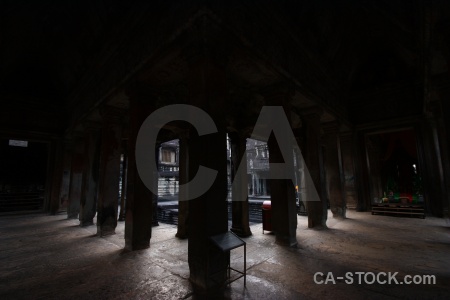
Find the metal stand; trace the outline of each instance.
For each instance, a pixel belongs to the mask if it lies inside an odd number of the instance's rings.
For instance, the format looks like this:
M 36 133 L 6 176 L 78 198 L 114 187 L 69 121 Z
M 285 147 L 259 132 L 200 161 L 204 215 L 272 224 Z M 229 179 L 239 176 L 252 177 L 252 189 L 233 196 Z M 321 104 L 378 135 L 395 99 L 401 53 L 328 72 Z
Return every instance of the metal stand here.
M 237 280 L 238 279 L 244 277 L 244 288 L 246 285 L 246 243 L 232 232 L 228 232 L 209 237 L 211 244 L 220 249 L 223 253 L 227 253 L 228 258 L 227 273 L 227 279 L 224 284 L 225 285 Z M 243 271 L 232 268 L 230 262 L 230 251 L 237 248 L 243 246 L 244 246 L 244 269 Z M 239 276 L 231 280 L 231 270 L 232 270 L 240 274 Z M 210 274 L 211 278 L 213 280 L 212 276 L 215 274 Z M 208 274 L 209 269 L 206 273 Z

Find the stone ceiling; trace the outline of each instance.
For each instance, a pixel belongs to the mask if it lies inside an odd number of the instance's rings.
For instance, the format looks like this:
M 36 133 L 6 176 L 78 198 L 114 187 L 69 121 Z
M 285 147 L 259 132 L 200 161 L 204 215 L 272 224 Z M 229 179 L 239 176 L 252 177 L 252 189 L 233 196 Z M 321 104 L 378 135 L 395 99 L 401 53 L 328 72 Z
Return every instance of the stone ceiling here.
M 448 76 L 447 60 L 449 56 L 448 21 L 450 17 L 450 3 L 443 1 L 405 0 L 355 1 L 248 1 L 243 4 L 238 1 L 209 1 L 133 3 L 126 1 L 10 1 L 0 2 L 0 94 L 3 106 L 8 102 L 31 104 L 36 102 L 42 107 L 73 111 L 89 111 L 89 106 L 104 98 L 111 98 L 112 104 L 119 107 L 127 100 L 122 91 L 118 91 L 115 98 L 110 95 L 111 87 L 106 86 L 116 80 L 116 86 L 132 74 L 138 74 L 138 80 L 150 83 L 156 87 L 185 80 L 189 60 L 186 56 L 186 48 L 192 41 L 194 23 L 200 20 L 193 17 L 207 11 L 216 29 L 208 28 L 210 33 L 221 32 L 219 36 L 208 37 L 222 43 L 228 65 L 227 71 L 238 89 L 257 88 L 284 80 L 295 82 L 297 89 L 294 103 L 300 106 L 308 106 L 313 101 L 330 108 L 328 119 L 339 113 L 345 115 L 349 105 L 364 101 L 364 95 L 383 90 L 413 87 L 420 90 L 426 75 L 427 64 L 431 74 Z M 129 58 L 123 53 L 145 53 L 147 59 L 133 62 L 133 54 Z M 171 48 L 171 54 L 162 50 Z M 90 96 L 85 94 L 95 89 Z

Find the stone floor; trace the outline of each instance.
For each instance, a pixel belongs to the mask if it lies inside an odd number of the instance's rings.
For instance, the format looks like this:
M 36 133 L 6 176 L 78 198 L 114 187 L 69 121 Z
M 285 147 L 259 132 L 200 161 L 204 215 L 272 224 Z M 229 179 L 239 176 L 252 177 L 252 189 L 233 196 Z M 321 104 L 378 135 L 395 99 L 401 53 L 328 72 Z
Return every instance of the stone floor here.
M 307 230 L 307 218 L 299 216 L 297 235 L 299 247 L 294 249 L 276 245 L 272 234 L 262 234 L 261 224 L 251 226 L 254 235 L 246 239 L 248 275 L 246 289 L 241 278 L 224 291 L 223 299 L 361 299 L 398 298 L 439 299 L 450 298 L 450 225 L 447 220 L 435 218 L 420 219 L 373 216 L 369 213 L 360 213 L 349 211 L 347 220 L 341 221 L 329 219 L 329 230 Z M 188 241 L 175 238 L 176 228 L 172 225 L 162 225 L 154 228 L 150 249 L 132 252 L 123 252 L 124 242 L 123 236 L 124 224 L 120 222 L 116 235 L 103 238 L 95 237 L 96 227 L 79 228 L 77 220 L 67 220 L 63 214 L 54 216 L 36 215 L 6 216 L 0 218 L 0 299 L 197 299 L 192 294 L 188 279 L 187 247 Z M 436 275 L 436 285 L 373 284 L 359 283 L 357 274 L 353 273 L 354 284 L 346 284 L 344 279 L 335 279 L 340 276 L 344 276 L 348 272 L 398 272 L 397 279 L 400 283 L 405 275 Z M 242 249 L 232 251 L 232 265 L 237 268 L 242 268 Z M 313 275 L 317 272 L 325 273 L 323 277 L 318 276 L 316 280 L 325 280 L 328 272 L 333 272 L 335 284 L 330 280 L 325 284 L 315 284 Z M 369 274 L 366 278 L 370 281 L 373 277 Z

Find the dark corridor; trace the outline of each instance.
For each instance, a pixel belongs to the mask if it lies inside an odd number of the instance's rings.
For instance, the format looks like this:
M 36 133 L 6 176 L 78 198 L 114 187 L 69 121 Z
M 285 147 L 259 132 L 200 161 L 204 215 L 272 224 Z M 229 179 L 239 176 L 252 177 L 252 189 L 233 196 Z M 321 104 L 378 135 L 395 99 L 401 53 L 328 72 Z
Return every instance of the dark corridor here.
M 44 200 L 44 191 L 46 182 L 48 146 L 44 143 L 21 141 L 2 139 L 0 142 L 0 213 L 16 211 L 33 210 L 39 210 L 43 208 Z

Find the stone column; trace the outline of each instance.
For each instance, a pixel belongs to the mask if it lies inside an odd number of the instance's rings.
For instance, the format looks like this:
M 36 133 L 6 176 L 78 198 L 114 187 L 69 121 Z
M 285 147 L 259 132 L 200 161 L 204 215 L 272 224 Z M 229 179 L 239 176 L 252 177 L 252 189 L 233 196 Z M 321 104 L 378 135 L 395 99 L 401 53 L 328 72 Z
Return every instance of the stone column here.
M 101 137 L 100 166 L 99 195 L 97 209 L 98 213 L 97 218 L 97 235 L 102 236 L 115 234 L 115 229 L 117 225 L 120 168 L 121 142 L 122 138 L 122 125 L 121 123 L 123 112 L 117 108 L 111 107 L 101 107 L 102 123 Z
M 421 172 L 424 188 L 424 198 L 427 211 L 438 217 L 444 217 L 445 210 L 447 203 L 445 196 L 445 188 L 444 165 L 442 160 L 442 156 L 436 118 L 435 116 L 429 114 L 423 123 L 421 137 L 418 139 L 421 152 L 421 171 L 419 168 L 420 174 Z
M 366 135 L 365 139 L 367 155 L 366 156 L 368 164 L 368 169 L 370 188 L 370 198 L 369 196 L 370 203 L 374 203 L 374 197 L 379 199 L 383 197 L 383 193 L 385 190 L 384 185 L 382 182 L 382 176 L 381 171 L 382 164 L 380 163 L 382 152 L 384 155 L 384 149 L 381 148 L 380 135 L 376 134 Z
M 188 260 L 190 271 L 190 280 L 196 293 L 201 294 L 216 292 L 222 288 L 226 277 L 227 256 L 215 247 L 211 247 L 208 237 L 214 235 L 228 232 L 227 200 L 227 146 L 224 111 L 227 103 L 226 74 L 223 66 L 217 64 L 217 59 L 210 58 L 207 53 L 198 57 L 196 61 L 191 63 L 188 81 L 190 104 L 205 110 L 214 121 L 219 132 L 201 136 L 197 136 L 196 130 L 191 130 L 189 134 L 189 181 L 196 176 L 199 164 L 219 171 L 213 184 L 205 193 L 189 202 L 189 217 L 188 221 L 189 233 Z M 215 280 L 211 280 L 210 276 L 215 273 Z
M 355 187 L 357 191 L 357 197 L 358 201 L 356 209 L 358 211 L 366 211 L 369 206 L 371 201 L 367 192 L 370 190 L 368 168 L 366 156 L 367 158 L 367 155 L 364 134 L 363 132 L 354 131 L 352 139 L 352 142 L 354 158 L 355 176 Z
M 211 246 L 207 237 L 217 234 L 228 232 L 227 200 L 226 202 L 227 192 L 226 132 L 222 132 L 198 137 L 191 137 L 189 144 L 189 181 L 196 176 L 198 166 L 203 165 L 218 171 L 217 176 L 211 188 L 198 198 L 189 201 L 189 217 L 188 221 L 189 231 L 189 256 L 190 278 L 195 290 L 201 293 L 209 290 L 213 291 L 218 289 L 221 282 L 225 280 L 225 272 L 219 273 L 215 278 L 217 283 L 209 278 L 212 274 L 226 267 L 227 261 L 226 255 L 216 248 Z
M 131 91 L 130 94 L 129 124 L 130 122 L 128 145 L 127 144 L 128 156 L 127 187 L 127 196 L 125 218 L 125 248 L 128 250 L 138 250 L 148 248 L 150 244 L 152 220 L 152 201 L 153 195 L 149 189 L 143 183 L 136 169 L 135 150 L 137 135 L 142 124 L 154 109 L 152 102 L 155 96 L 142 94 L 137 91 Z M 158 180 L 156 175 L 154 181 Z
M 238 135 L 237 133 L 229 133 L 231 148 L 231 170 L 232 192 L 232 225 L 230 230 L 238 235 L 238 236 L 245 237 L 252 235 L 249 225 L 249 213 L 248 190 L 247 162 L 246 145 L 246 138 Z M 236 179 L 236 174 L 240 166 L 243 173 L 238 182 Z M 245 199 L 240 199 L 241 194 L 243 189 L 246 195 Z
M 334 218 L 346 218 L 346 209 L 345 200 L 343 196 L 343 192 L 341 176 L 341 155 L 339 137 L 339 122 L 330 122 L 323 126 L 325 137 L 324 137 L 326 149 L 325 150 L 325 164 L 327 183 L 327 188 L 330 206 Z
M 82 186 L 82 182 L 84 166 L 84 152 L 83 154 L 84 146 L 81 137 L 76 137 L 72 146 L 71 172 L 70 179 L 70 184 L 68 202 L 67 213 L 69 219 L 77 219 L 79 215 L 81 196 Z
M 152 226 L 159 226 L 158 219 L 157 211 L 158 203 L 158 194 L 153 194 L 152 192 Z M 156 166 L 159 171 L 159 153 L 158 148 L 159 150 L 161 145 L 162 144 L 158 143 L 155 146 L 155 156 Z M 159 177 L 156 173 L 156 178 L 153 182 L 153 188 L 156 192 L 158 189 L 158 181 Z
M 297 128 L 293 130 L 293 131 L 297 144 L 300 147 L 294 151 L 295 164 L 294 165 L 295 169 L 296 183 L 298 190 L 296 191 L 299 202 L 299 209 L 306 210 L 305 197 L 304 198 L 305 192 L 305 165 L 303 155 L 301 149 L 304 149 L 304 145 L 303 141 L 304 139 L 303 132 L 301 128 Z M 300 207 L 303 206 L 303 208 Z
M 445 89 L 442 89 L 439 94 L 433 96 L 433 101 L 430 105 L 430 109 L 434 120 L 434 122 L 430 122 L 433 134 L 433 140 L 435 147 L 434 151 L 438 164 L 437 171 L 433 176 L 439 183 L 439 193 L 442 204 L 438 204 L 442 207 L 442 213 L 438 214 L 448 218 L 450 217 L 450 192 L 448 188 L 450 185 L 450 156 L 449 158 L 450 149 L 448 146 L 448 139 L 447 139 L 449 127 L 446 127 L 445 118 L 448 119 L 450 117 L 444 113 L 449 111 L 443 109 L 448 106 L 448 101 L 450 94 L 450 88 L 446 87 L 447 91 L 445 93 Z
M 62 148 L 63 154 L 63 165 L 62 172 L 61 185 L 59 193 L 59 209 L 66 210 L 68 207 L 70 189 L 71 175 L 72 151 L 71 146 L 71 142 L 68 140 L 64 140 Z
M 444 112 L 450 112 L 450 104 L 448 100 L 450 97 L 450 84 L 445 87 L 442 87 L 439 92 L 439 105 L 434 106 L 434 114 L 437 118 L 437 137 L 441 156 L 443 181 L 442 186 L 444 213 L 444 217 L 450 218 L 450 116 Z M 450 50 L 447 53 L 447 62 L 450 62 Z M 447 45 L 450 40 L 447 35 Z
M 342 168 L 343 178 L 342 178 L 344 193 L 344 198 L 346 205 L 347 209 L 356 209 L 358 201 L 358 199 L 355 184 L 355 178 L 354 157 L 352 143 L 352 132 L 348 132 L 340 135 L 340 140 L 342 163 Z
M 64 156 L 63 149 L 61 141 L 53 141 L 51 144 L 51 153 L 53 154 L 52 169 L 51 173 L 50 196 L 49 211 L 51 215 L 55 215 L 58 211 L 60 207 L 60 194 L 62 185 L 64 164 Z
M 276 237 L 276 243 L 283 245 L 294 246 L 297 244 L 296 235 L 297 222 L 295 192 L 295 186 L 291 179 L 270 179 L 271 200 L 272 208 L 272 224 Z M 282 155 L 275 138 L 272 135 L 268 142 L 269 150 L 269 163 L 285 163 L 292 167 L 292 171 L 294 174 L 293 163 L 293 157 L 285 158 Z
M 252 196 L 256 195 L 255 194 L 255 183 L 254 185 L 255 181 L 255 175 L 253 172 L 251 175 L 251 186 Z
M 100 143 L 99 136 L 100 124 L 92 123 L 85 123 L 84 142 L 84 160 L 83 181 L 80 206 L 80 226 L 86 226 L 93 225 L 93 218 L 95 217 L 98 192 L 99 166 L 99 149 Z
M 127 187 L 127 177 L 128 161 L 128 157 L 127 148 L 128 140 L 123 140 L 122 143 L 122 150 L 123 154 L 122 169 L 121 188 L 120 209 L 118 221 L 124 221 L 125 219 L 125 203 Z
M 188 144 L 189 142 L 186 133 L 180 137 L 179 142 L 179 183 L 180 185 L 188 183 L 189 173 L 189 169 L 188 160 L 189 162 Z M 188 229 L 189 207 L 189 201 L 184 200 L 178 202 L 178 226 L 177 230 L 176 237 L 183 239 L 188 237 Z M 181 193 L 187 191 L 184 189 L 179 189 L 179 199 L 186 199 L 187 195 Z
M 306 204 L 308 212 L 308 228 L 326 228 L 327 212 L 327 204 L 321 191 L 321 168 L 320 170 L 321 162 L 320 153 L 321 149 L 320 142 L 321 131 L 320 124 L 320 118 L 323 112 L 320 108 L 312 108 L 310 109 L 302 110 L 301 112 L 303 120 L 303 124 L 306 128 L 305 133 L 304 149 L 302 152 L 304 156 L 306 166 L 309 172 L 320 199 L 320 201 L 308 201 L 308 197 L 307 195 Z M 308 191 L 305 192 L 308 195 Z
M 272 208 L 272 224 L 276 237 L 276 242 L 282 245 L 293 246 L 297 245 L 296 233 L 297 225 L 297 215 L 296 210 L 295 187 L 291 179 L 270 179 L 271 202 Z M 288 86 L 282 86 L 280 87 L 275 87 L 265 94 L 265 103 L 271 105 L 278 105 L 282 106 L 289 122 L 291 125 L 291 118 L 290 101 L 294 91 Z M 272 133 L 267 143 L 269 151 L 269 163 L 285 163 L 288 168 L 290 173 L 295 177 L 294 162 L 294 155 L 292 147 L 289 157 L 283 157 L 275 137 Z M 270 169 L 269 174 L 273 171 Z

